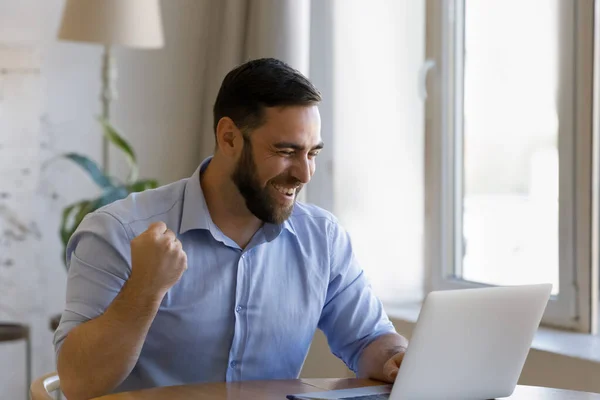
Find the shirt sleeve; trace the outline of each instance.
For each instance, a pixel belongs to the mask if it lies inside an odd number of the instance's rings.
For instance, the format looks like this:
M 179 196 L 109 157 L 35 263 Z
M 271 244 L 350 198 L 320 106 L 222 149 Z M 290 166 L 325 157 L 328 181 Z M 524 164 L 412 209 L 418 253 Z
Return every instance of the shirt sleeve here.
M 78 325 L 101 315 L 107 308 L 120 291 L 130 274 L 130 238 L 123 224 L 108 212 L 98 211 L 87 215 L 69 241 L 67 246 L 66 257 L 68 270 L 65 307 L 63 311 L 60 323 L 54 335 L 54 345 L 57 358 L 61 347 L 69 332 Z
M 382 335 L 396 332 L 391 322 L 388 318 L 379 299 L 374 294 L 372 289 L 355 257 L 348 233 L 338 223 L 332 223 L 329 229 L 328 238 L 330 245 L 330 266 L 331 274 L 325 303 L 319 323 L 319 328 L 325 333 L 332 353 L 342 360 L 348 368 L 357 374 L 358 366 L 358 361 L 364 349 L 377 338 Z

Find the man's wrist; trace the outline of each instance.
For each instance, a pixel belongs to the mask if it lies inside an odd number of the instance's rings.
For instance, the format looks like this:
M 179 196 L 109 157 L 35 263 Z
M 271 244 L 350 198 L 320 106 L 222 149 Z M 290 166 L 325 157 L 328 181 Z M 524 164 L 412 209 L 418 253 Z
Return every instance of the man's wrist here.
M 158 293 L 154 293 L 138 285 L 133 280 L 129 279 L 123 286 L 121 291 L 107 310 L 115 319 L 122 322 L 126 325 L 134 321 L 138 325 L 140 321 L 153 320 L 160 306 L 163 296 Z
M 141 307 L 148 306 L 153 307 L 160 304 L 166 293 L 166 291 L 157 291 L 152 289 L 146 285 L 130 277 L 124 285 L 122 290 L 127 298 L 131 303 Z

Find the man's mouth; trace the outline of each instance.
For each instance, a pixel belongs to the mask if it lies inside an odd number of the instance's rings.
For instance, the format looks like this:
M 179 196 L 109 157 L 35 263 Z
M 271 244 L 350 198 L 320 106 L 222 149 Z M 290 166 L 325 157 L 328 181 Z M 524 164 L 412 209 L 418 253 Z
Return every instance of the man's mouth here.
M 293 197 L 298 189 L 298 185 L 290 186 L 286 186 L 273 183 L 272 185 L 276 190 L 285 195 L 289 197 Z

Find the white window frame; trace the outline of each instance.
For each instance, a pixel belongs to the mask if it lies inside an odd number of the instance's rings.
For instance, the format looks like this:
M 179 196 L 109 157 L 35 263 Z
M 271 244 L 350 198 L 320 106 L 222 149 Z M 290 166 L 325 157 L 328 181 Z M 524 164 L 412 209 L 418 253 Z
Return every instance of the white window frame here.
M 542 324 L 594 334 L 596 318 L 598 284 L 597 249 L 593 253 L 592 240 L 598 241 L 597 231 L 591 221 L 598 221 L 597 204 L 598 176 L 592 164 L 598 160 L 593 154 L 597 133 L 593 128 L 592 101 L 593 97 L 594 17 L 594 0 L 580 0 L 576 1 L 560 1 L 561 26 L 566 34 L 562 35 L 561 56 L 559 115 L 559 236 L 559 274 L 560 294 L 551 298 L 543 318 Z M 454 189 L 462 186 L 462 175 L 456 173 L 456 159 L 461 160 L 462 138 L 459 134 L 462 130 L 462 58 L 455 55 L 463 52 L 463 32 L 464 0 L 427 0 L 427 58 L 435 64 L 427 83 L 428 91 L 426 115 L 425 174 L 426 207 L 425 259 L 428 278 L 426 291 L 482 287 L 486 285 L 457 278 L 454 272 L 462 261 L 462 250 L 457 251 L 455 238 L 462 235 L 462 211 L 462 194 Z

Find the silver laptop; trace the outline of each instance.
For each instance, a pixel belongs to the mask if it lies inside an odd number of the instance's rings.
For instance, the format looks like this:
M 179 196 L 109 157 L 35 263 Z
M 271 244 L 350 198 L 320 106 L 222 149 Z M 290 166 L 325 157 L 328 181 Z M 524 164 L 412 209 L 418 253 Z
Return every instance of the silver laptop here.
M 420 399 L 473 400 L 507 397 L 512 394 L 516 386 L 536 331 L 539 325 L 551 293 L 552 284 L 498 287 L 430 292 L 424 302 L 406 354 L 390 393 L 389 386 L 310 393 L 287 396 L 291 399 L 414 400 Z

